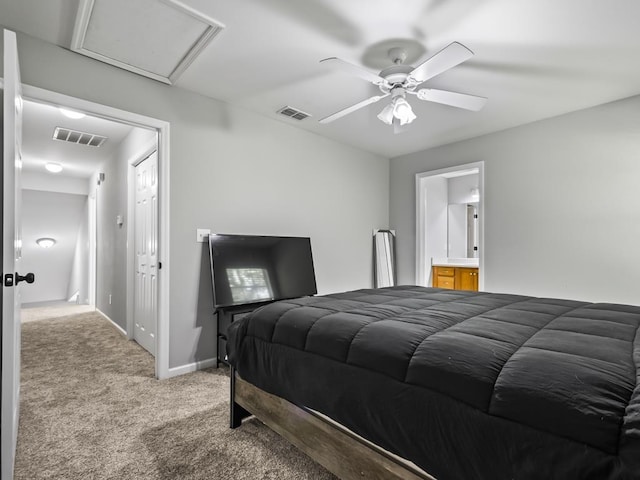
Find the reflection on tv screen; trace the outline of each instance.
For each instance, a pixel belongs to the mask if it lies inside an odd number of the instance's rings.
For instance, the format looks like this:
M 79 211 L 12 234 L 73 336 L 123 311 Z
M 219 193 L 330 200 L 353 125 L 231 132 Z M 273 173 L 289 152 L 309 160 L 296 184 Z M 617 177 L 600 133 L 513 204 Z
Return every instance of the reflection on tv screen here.
M 270 284 L 267 270 L 260 268 L 227 268 L 226 272 L 229 286 L 231 290 L 232 298 L 234 303 L 249 303 L 254 301 L 267 300 L 273 299 L 273 293 Z
M 212 279 L 214 308 L 254 304 L 276 300 L 297 298 L 317 293 L 310 239 L 306 237 L 293 237 L 213 234 L 209 237 L 209 245 Z

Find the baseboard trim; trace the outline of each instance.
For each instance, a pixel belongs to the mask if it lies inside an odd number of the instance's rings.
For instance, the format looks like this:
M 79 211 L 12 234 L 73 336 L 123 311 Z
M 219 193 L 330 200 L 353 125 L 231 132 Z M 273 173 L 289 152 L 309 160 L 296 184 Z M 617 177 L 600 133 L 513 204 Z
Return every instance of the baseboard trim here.
M 217 358 L 211 358 L 176 367 L 169 368 L 166 375 L 162 375 L 160 378 L 164 379 L 178 376 L 204 369 L 217 366 Z M 127 337 L 127 332 L 107 315 L 99 309 L 97 307 L 95 311 L 112 324 L 123 336 Z
M 169 368 L 168 373 L 166 378 L 173 377 L 190 373 L 207 368 L 214 367 L 217 365 L 217 358 L 211 358 L 184 365 L 177 367 Z
M 100 309 L 96 308 L 96 312 L 100 314 L 100 315 L 111 323 L 120 333 L 126 337 L 127 337 L 127 332 L 107 315 L 103 312 Z

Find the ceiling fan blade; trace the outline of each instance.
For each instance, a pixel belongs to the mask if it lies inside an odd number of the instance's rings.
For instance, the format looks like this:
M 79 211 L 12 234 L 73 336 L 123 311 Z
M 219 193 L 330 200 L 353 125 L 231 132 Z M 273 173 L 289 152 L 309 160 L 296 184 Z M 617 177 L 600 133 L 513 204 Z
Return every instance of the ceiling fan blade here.
M 346 115 L 366 106 L 375 103 L 391 94 L 386 94 L 384 95 L 374 96 L 339 111 L 333 114 L 323 118 L 318 121 L 324 124 L 329 123 Z
M 363 68 L 336 57 L 332 57 L 321 60 L 319 62 L 352 74 L 361 78 L 375 85 L 381 85 L 386 83 L 386 80 L 378 75 Z
M 467 60 L 473 56 L 473 52 L 463 45 L 457 42 L 453 42 L 418 66 L 410 73 L 408 78 L 418 83 L 422 83 L 431 78 L 442 73 L 451 68 Z
M 474 111 L 480 111 L 486 103 L 487 99 L 488 98 L 472 95 L 436 89 L 423 88 L 418 91 L 417 95 L 419 99 L 447 105 Z

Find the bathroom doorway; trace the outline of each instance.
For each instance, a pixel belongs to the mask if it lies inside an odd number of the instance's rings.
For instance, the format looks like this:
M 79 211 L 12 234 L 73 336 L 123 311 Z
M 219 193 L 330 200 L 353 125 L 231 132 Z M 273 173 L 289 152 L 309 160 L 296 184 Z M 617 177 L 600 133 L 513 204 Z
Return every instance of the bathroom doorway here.
M 436 170 L 416 174 L 416 285 L 433 286 L 432 265 L 444 265 L 478 267 L 478 289 L 484 286 L 483 252 L 484 248 L 484 161 Z

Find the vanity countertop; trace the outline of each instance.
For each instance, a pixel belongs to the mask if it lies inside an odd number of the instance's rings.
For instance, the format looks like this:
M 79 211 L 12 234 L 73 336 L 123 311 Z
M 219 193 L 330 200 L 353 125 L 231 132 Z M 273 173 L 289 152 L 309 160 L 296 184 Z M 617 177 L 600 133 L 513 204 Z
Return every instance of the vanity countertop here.
M 456 267 L 479 268 L 479 259 L 475 258 L 471 259 L 449 258 L 433 258 L 432 261 L 432 266 L 447 266 Z

